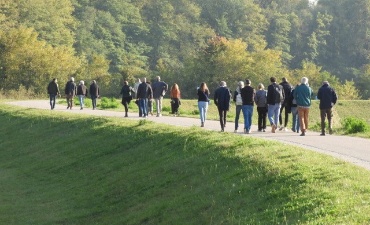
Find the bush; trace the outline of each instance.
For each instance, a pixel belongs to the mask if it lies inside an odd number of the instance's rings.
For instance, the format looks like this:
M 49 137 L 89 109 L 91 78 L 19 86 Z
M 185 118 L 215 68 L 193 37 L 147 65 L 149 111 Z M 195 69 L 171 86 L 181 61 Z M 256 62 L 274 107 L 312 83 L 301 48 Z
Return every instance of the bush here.
M 343 119 L 341 123 L 345 132 L 349 134 L 367 132 L 365 131 L 369 130 L 369 125 L 364 120 L 357 118 L 352 117 L 348 117 L 344 119 Z
M 117 102 L 115 98 L 112 97 L 112 98 L 103 97 L 100 102 L 100 106 L 102 109 L 117 108 L 119 107 L 119 103 Z

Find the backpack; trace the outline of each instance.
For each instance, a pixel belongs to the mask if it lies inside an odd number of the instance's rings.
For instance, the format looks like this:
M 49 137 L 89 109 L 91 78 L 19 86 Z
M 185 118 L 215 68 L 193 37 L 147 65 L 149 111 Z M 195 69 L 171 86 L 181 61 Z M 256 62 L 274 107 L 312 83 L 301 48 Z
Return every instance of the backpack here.
M 243 104 L 242 100 L 241 93 L 237 92 L 239 93 L 236 95 L 236 105 L 242 105 Z
M 273 85 L 274 89 L 274 102 L 277 103 L 283 103 L 284 101 L 284 99 L 282 87 L 283 86 L 275 84 Z

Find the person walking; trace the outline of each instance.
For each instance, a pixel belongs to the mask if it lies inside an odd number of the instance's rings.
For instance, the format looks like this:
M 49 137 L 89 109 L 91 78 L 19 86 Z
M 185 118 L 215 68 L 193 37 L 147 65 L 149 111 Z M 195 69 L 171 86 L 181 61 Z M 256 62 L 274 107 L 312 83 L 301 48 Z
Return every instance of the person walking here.
M 239 122 L 240 113 L 242 110 L 242 106 L 243 104 L 241 94 L 241 89 L 244 88 L 244 83 L 243 81 L 239 81 L 236 90 L 234 91 L 233 100 L 235 103 L 236 107 L 235 124 L 235 128 L 234 132 L 236 133 L 238 132 Z
M 177 83 L 174 83 L 171 88 L 170 92 L 171 104 L 171 112 L 174 116 L 178 116 L 179 114 L 179 110 L 181 93 L 179 87 Z
M 69 81 L 66 84 L 65 88 L 65 92 L 67 103 L 68 104 L 67 109 L 71 109 L 72 110 L 73 105 L 73 101 L 75 94 L 76 96 L 77 89 L 76 84 L 74 82 L 74 77 L 71 77 Z
M 258 120 L 258 131 L 261 132 L 265 132 L 266 128 L 266 121 L 268 109 L 267 106 L 267 92 L 264 88 L 264 86 L 261 82 L 258 86 L 258 91 L 257 91 L 254 99 L 257 106 Z
M 122 95 L 122 100 L 121 102 L 125 109 L 125 117 L 128 117 L 128 106 L 133 98 L 132 97 L 132 93 L 135 94 L 135 89 L 128 85 L 128 81 L 124 81 L 123 85 L 120 92 L 120 95 Z
M 295 132 L 299 133 L 300 127 L 299 122 L 298 109 L 296 99 L 294 97 L 295 88 L 300 85 L 298 84 L 293 88 L 290 96 L 289 97 L 289 101 L 290 108 L 292 115 L 292 131 Z
M 148 114 L 147 107 L 148 103 L 148 99 L 152 99 L 152 89 L 150 85 L 146 82 L 146 78 L 144 78 L 142 82 L 138 87 L 137 94 L 137 98 L 139 102 L 139 116 L 142 117 L 147 118 Z
M 244 133 L 249 134 L 251 133 L 251 130 L 253 111 L 254 104 L 255 92 L 254 88 L 251 87 L 251 81 L 248 79 L 246 79 L 244 88 L 241 89 L 241 93 L 242 101 L 243 103 L 242 108 L 244 119 Z
M 277 84 L 276 82 L 276 78 L 271 76 L 270 80 L 271 84 L 267 87 L 267 112 L 268 116 L 271 126 L 271 132 L 275 134 L 275 132 L 279 123 L 279 119 L 281 103 L 284 101 L 283 88 L 282 86 Z
M 79 99 L 80 105 L 80 110 L 83 110 L 84 106 L 84 101 L 85 95 L 86 97 L 88 93 L 87 88 L 84 84 L 84 82 L 85 81 L 81 80 L 77 88 L 77 95 Z
M 138 78 L 136 84 L 135 82 L 133 89 L 134 87 L 135 95 L 135 99 L 137 99 L 137 92 L 138 88 L 141 83 L 141 80 L 142 79 Z
M 309 86 L 307 77 L 303 77 L 301 80 L 301 84 L 295 88 L 294 94 L 294 98 L 297 100 L 298 113 L 300 124 L 301 133 L 300 136 L 305 136 L 306 133 L 308 128 L 308 123 L 309 109 L 311 105 L 311 102 L 312 90 Z
M 283 92 L 283 88 L 282 86 L 277 84 L 276 82 L 276 78 L 271 76 L 270 81 L 271 83 L 268 87 L 267 94 L 268 114 L 269 121 L 272 129 L 272 133 L 275 133 L 277 126 L 280 112 L 281 104 L 284 100 Z
M 282 82 L 280 84 L 283 88 L 283 92 L 284 100 L 282 104 L 280 110 L 279 119 L 280 129 L 278 130 L 282 130 L 286 131 L 287 130 L 286 126 L 287 127 L 289 117 L 289 113 L 291 113 L 290 108 L 288 105 L 289 97 L 291 93 L 292 87 L 291 85 L 285 77 L 283 79 L 282 77 Z M 284 124 L 283 126 L 283 121 L 282 114 L 284 110 Z
M 217 107 L 219 113 L 219 117 L 221 128 L 221 132 L 224 132 L 224 129 L 226 125 L 227 110 L 228 112 L 230 107 L 231 93 L 228 87 L 227 86 L 225 81 L 221 81 L 220 83 L 220 87 L 215 90 L 214 97 L 214 102 Z
M 60 95 L 59 87 L 57 82 L 57 78 L 53 78 L 53 79 L 48 85 L 47 89 L 49 96 L 51 110 L 53 110 L 55 107 L 56 99 L 57 95 L 61 96 Z
M 202 82 L 200 86 L 197 91 L 198 99 L 198 106 L 200 117 L 201 123 L 201 127 L 205 127 L 204 126 L 206 120 L 208 107 L 209 101 L 209 90 L 205 82 Z
M 148 96 L 147 105 L 147 114 L 153 116 L 153 99 L 151 95 L 149 98 Z M 151 82 L 149 81 L 145 82 L 150 86 L 152 87 L 151 84 Z
M 95 110 L 97 106 L 97 99 L 100 95 L 100 89 L 96 81 L 94 80 L 93 80 L 89 88 L 89 90 L 92 102 L 93 110 Z
M 157 117 L 158 117 L 162 116 L 161 111 L 162 111 L 162 107 L 163 97 L 167 91 L 168 90 L 168 86 L 165 82 L 161 81 L 161 80 L 160 76 L 157 76 L 156 79 L 157 80 L 152 86 L 153 94 L 153 98 L 154 98 L 156 103 L 156 107 Z
M 320 111 L 321 123 L 321 136 L 325 136 L 325 120 L 327 116 L 329 129 L 329 134 L 333 134 L 332 125 L 332 115 L 333 117 L 332 111 L 332 107 L 336 104 L 337 100 L 337 95 L 334 89 L 330 86 L 328 81 L 324 81 L 322 86 L 318 89 L 317 97 L 320 101 L 319 107 Z

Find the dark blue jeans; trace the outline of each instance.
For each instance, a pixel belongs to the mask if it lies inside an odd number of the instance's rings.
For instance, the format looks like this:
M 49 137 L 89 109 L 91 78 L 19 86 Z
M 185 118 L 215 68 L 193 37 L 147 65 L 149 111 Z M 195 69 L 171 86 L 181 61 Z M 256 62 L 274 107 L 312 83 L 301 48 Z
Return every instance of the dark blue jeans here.
M 143 117 L 148 116 L 147 107 L 147 105 L 148 99 L 144 98 L 140 99 L 139 100 L 139 107 Z
M 96 102 L 97 96 L 93 96 L 93 94 L 91 97 L 93 109 L 95 109 L 97 104 Z
M 56 100 L 56 95 L 55 94 L 51 94 L 49 95 L 50 99 L 50 103 L 51 109 L 54 109 Z

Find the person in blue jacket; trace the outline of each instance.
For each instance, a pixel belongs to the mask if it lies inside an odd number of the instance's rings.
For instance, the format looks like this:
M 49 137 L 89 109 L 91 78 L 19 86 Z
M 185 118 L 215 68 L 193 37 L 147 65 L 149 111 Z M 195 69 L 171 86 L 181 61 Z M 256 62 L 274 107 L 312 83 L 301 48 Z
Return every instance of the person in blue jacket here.
M 220 87 L 215 90 L 214 97 L 214 102 L 218 109 L 220 122 L 221 128 L 221 132 L 223 132 L 226 125 L 227 110 L 228 111 L 229 111 L 231 98 L 232 95 L 230 90 L 227 86 L 225 81 L 221 81 L 220 83 Z
M 320 111 L 321 121 L 321 136 L 325 136 L 325 121 L 326 117 L 328 118 L 329 134 L 333 134 L 332 125 L 332 107 L 336 104 L 337 100 L 337 95 L 334 89 L 330 86 L 328 81 L 324 81 L 322 86 L 318 89 L 317 97 L 320 101 L 319 107 Z

